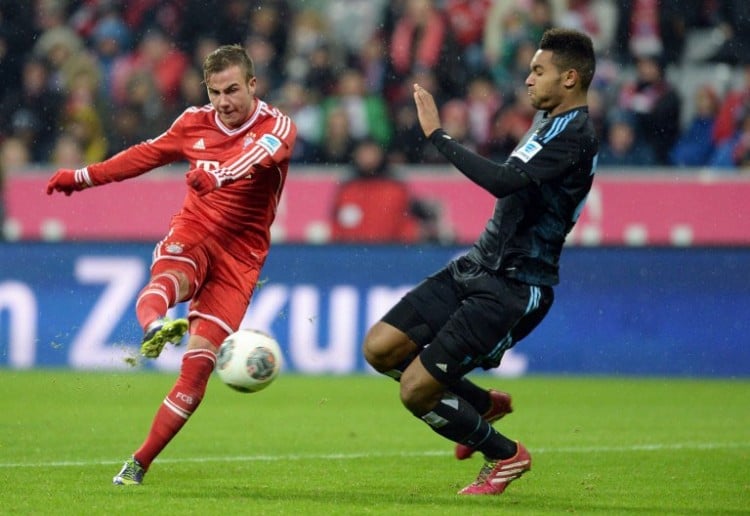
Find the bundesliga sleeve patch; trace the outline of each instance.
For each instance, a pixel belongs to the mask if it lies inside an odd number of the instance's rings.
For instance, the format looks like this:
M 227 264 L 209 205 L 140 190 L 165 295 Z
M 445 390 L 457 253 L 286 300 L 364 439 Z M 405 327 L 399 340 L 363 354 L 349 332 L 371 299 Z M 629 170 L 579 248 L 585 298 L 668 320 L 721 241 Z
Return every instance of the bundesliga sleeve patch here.
M 276 137 L 270 134 L 265 134 L 257 141 L 257 145 L 263 148 L 267 151 L 272 155 L 281 147 L 281 141 Z
M 516 157 L 522 161 L 522 162 L 526 163 L 538 153 L 542 149 L 542 145 L 533 139 L 530 139 L 528 142 L 518 149 L 514 151 L 511 155 L 511 157 Z

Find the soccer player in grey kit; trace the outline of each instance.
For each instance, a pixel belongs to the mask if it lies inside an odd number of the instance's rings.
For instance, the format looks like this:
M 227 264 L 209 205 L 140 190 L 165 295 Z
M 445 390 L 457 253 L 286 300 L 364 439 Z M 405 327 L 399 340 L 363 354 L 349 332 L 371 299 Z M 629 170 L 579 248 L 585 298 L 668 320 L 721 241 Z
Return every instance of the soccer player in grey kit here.
M 484 454 L 485 462 L 476 480 L 461 490 L 459 494 L 500 495 L 510 483 L 531 469 L 531 457 L 524 445 L 499 433 L 491 424 L 512 411 L 510 394 L 495 390 L 484 390 L 464 377 L 475 368 L 498 368 L 504 353 L 527 335 L 543 320 L 553 302 L 553 288 L 558 282 L 559 259 L 567 235 L 579 215 L 593 181 L 598 143 L 587 109 L 587 92 L 595 71 L 595 57 L 590 37 L 575 30 L 552 28 L 543 34 L 525 82 L 532 105 L 539 110 L 529 131 L 503 164 L 485 159 L 457 143 L 441 127 L 437 106 L 431 94 L 415 83 L 414 97 L 423 134 L 460 172 L 497 198 L 494 211 L 483 232 L 468 252 L 430 276 L 405 295 L 366 335 L 363 350 L 366 360 L 377 370 L 400 381 L 400 398 L 405 407 L 442 436 L 456 443 L 456 457 L 465 460 L 476 450 Z

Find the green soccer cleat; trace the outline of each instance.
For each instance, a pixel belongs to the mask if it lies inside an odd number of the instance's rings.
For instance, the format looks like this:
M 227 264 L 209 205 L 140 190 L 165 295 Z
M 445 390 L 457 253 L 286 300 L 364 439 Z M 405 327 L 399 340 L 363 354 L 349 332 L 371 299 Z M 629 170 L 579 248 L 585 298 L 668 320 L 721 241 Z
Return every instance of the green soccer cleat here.
M 140 485 L 142 482 L 146 471 L 134 457 L 127 460 L 121 470 L 113 479 L 113 484 L 118 485 Z
M 166 344 L 170 343 L 176 346 L 180 344 L 182 338 L 188 330 L 188 323 L 187 319 L 182 319 L 170 320 L 166 318 L 162 318 L 153 322 L 148 328 L 143 338 L 141 345 L 141 354 L 148 358 L 157 358 L 160 354 Z

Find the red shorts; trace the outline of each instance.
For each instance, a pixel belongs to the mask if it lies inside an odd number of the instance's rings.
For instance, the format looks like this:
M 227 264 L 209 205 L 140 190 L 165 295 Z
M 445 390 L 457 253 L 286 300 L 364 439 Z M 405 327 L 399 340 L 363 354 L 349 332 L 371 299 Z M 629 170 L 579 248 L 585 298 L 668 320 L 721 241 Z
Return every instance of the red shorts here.
M 178 270 L 186 274 L 190 281 L 192 294 L 189 306 L 190 333 L 206 338 L 218 347 L 227 335 L 238 329 L 249 305 L 264 259 L 247 252 L 244 248 L 214 233 L 205 232 L 200 226 L 190 225 L 178 220 L 174 222 L 168 235 L 155 247 L 151 269 L 152 276 L 170 270 Z M 244 252 L 238 252 L 241 247 Z

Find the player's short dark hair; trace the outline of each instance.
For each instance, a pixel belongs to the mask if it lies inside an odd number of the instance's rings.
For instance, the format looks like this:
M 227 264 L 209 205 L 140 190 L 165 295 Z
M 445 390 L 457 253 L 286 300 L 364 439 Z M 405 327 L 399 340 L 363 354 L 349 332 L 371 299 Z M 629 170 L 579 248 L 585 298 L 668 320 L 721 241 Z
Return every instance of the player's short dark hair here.
M 244 71 L 246 81 L 255 76 L 253 61 L 248 55 L 245 49 L 239 44 L 225 45 L 219 47 L 213 51 L 205 58 L 203 66 L 204 80 L 207 83 L 209 77 L 214 74 L 223 71 L 231 66 L 238 66 Z
M 592 81 L 595 72 L 596 60 L 591 38 L 582 32 L 576 30 L 564 28 L 552 28 L 545 31 L 538 46 L 542 50 L 547 50 L 553 52 L 552 61 L 560 71 L 575 69 L 578 73 L 583 89 L 587 90 Z

